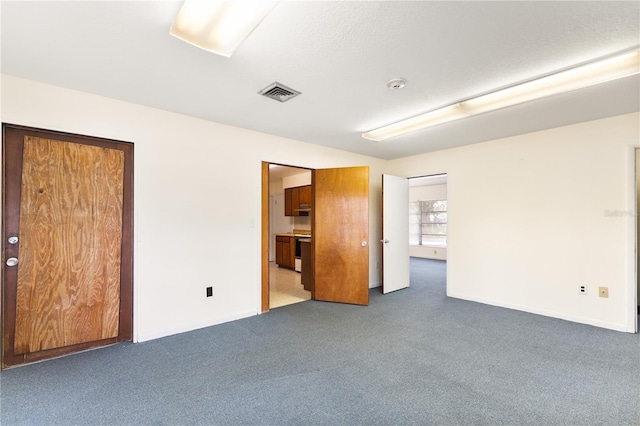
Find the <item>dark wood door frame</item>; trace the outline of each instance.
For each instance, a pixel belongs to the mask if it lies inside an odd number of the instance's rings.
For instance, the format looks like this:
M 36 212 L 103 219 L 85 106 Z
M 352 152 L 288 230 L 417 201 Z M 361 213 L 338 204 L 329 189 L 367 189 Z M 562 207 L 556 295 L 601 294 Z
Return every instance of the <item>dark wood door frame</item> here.
M 2 160 L 3 179 L 2 184 L 2 205 L 3 209 L 2 220 L 2 292 L 0 302 L 2 308 L 2 368 L 59 356 L 84 350 L 95 347 L 108 345 L 122 341 L 131 341 L 133 336 L 133 187 L 134 147 L 133 143 L 88 136 L 3 123 L 2 128 L 3 153 Z M 47 350 L 33 354 L 13 354 L 13 330 L 15 326 L 16 300 L 16 287 L 7 285 L 8 274 L 17 274 L 17 268 L 7 269 L 5 265 L 7 254 L 8 222 L 19 220 L 20 211 L 14 207 L 15 202 L 20 200 L 20 186 L 12 188 L 7 187 L 7 179 L 20 179 L 22 172 L 22 142 L 26 135 L 49 139 L 121 150 L 124 155 L 122 239 L 120 274 L 120 304 L 118 337 Z M 12 252 L 11 256 L 18 254 Z

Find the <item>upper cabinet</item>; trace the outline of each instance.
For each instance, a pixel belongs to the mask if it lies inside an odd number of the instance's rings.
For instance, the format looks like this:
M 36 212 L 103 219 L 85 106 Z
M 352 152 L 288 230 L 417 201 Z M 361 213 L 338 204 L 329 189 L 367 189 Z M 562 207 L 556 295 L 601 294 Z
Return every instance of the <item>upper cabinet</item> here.
M 311 206 L 311 185 L 289 188 L 285 188 L 285 216 L 308 216 Z
M 311 200 L 312 195 L 311 192 L 311 185 L 305 185 L 307 186 L 302 186 L 298 188 L 299 190 L 299 202 L 300 208 L 306 208 L 310 209 L 312 201 Z
M 298 188 L 285 188 L 285 216 L 298 216 L 298 214 L 294 214 L 294 208 L 297 209 L 299 205 L 299 193 Z

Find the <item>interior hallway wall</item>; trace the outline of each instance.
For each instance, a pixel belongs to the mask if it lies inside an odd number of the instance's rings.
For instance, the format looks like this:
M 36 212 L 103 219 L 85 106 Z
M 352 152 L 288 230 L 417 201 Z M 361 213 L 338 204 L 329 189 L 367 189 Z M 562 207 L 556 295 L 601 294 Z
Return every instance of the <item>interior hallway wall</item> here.
M 380 178 L 386 161 L 225 125 L 116 100 L 9 76 L 2 74 L 1 117 L 3 122 L 133 142 L 135 146 L 134 206 L 135 210 L 134 307 L 134 340 L 143 341 L 257 314 L 260 306 L 261 204 L 261 161 L 312 168 L 370 166 L 370 241 L 380 240 L 381 183 Z M 379 244 L 370 244 L 370 286 L 379 285 L 380 273 L 376 266 L 380 258 Z M 213 286 L 213 297 L 205 297 L 206 286 Z
M 390 161 L 388 172 L 405 177 L 447 173 L 448 205 L 447 292 L 449 296 L 517 309 L 628 332 L 635 332 L 635 197 L 634 148 L 640 145 L 640 114 L 635 113 Z M 598 286 L 609 286 L 609 298 L 598 298 Z M 578 294 L 579 285 L 589 285 L 589 295 Z

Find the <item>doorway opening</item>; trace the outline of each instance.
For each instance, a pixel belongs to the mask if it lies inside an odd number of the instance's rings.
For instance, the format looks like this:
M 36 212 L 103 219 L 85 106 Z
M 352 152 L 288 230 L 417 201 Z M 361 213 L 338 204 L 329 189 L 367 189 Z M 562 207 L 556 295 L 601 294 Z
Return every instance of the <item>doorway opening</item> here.
M 269 221 L 268 226 L 269 249 L 268 254 L 269 285 L 268 292 L 268 308 L 272 309 L 309 300 L 311 299 L 311 290 L 303 278 L 302 269 L 302 251 L 311 234 L 311 219 L 310 215 L 311 201 L 311 170 L 298 167 L 273 164 L 269 164 L 268 177 L 269 181 L 268 208 Z
M 311 169 L 311 184 L 285 189 L 285 211 L 287 211 L 287 200 L 291 197 L 291 211 L 309 213 L 311 227 L 297 229 L 302 232 L 306 232 L 300 241 L 301 265 L 301 284 L 310 288 L 311 300 L 361 305 L 368 305 L 369 298 L 369 166 L 354 166 L 338 168 Z M 261 200 L 261 289 L 260 312 L 269 311 L 269 249 L 270 232 L 269 191 L 270 163 L 262 162 L 261 177 L 262 181 Z M 295 251 L 295 240 L 288 238 L 289 250 L 283 246 L 280 254 L 283 264 L 288 253 L 289 267 L 296 262 L 290 258 Z M 274 255 L 278 264 L 278 246 Z
M 447 174 L 432 175 L 409 178 L 409 245 L 410 267 L 410 281 L 412 286 L 415 284 L 432 286 L 434 291 L 446 293 L 446 273 L 448 217 Z

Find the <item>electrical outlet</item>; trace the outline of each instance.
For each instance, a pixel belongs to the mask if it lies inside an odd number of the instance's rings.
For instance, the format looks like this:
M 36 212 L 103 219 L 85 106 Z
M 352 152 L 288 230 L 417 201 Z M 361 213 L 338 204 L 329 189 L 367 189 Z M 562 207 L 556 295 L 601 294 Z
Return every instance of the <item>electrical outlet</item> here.
M 211 287 L 206 287 L 206 297 L 212 297 L 213 295 L 213 288 Z
M 609 294 L 608 291 L 608 287 L 599 287 L 599 296 L 602 298 L 608 298 Z
M 583 295 L 587 295 L 588 293 L 588 289 L 587 285 L 580 285 L 579 289 L 579 293 Z

